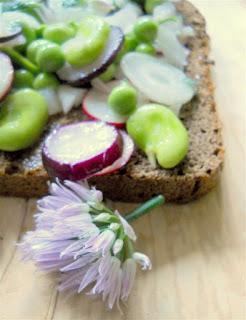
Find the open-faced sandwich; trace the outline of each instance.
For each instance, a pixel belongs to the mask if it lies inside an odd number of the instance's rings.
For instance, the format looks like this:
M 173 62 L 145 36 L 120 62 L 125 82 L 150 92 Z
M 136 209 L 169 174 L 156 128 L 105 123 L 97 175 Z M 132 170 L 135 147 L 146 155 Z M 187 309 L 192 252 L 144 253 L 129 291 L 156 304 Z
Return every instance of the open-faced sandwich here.
M 0 4 L 0 194 L 27 197 L 41 196 L 47 192 L 47 181 L 52 178 L 76 180 L 87 179 L 101 190 L 107 198 L 123 201 L 142 201 L 158 194 L 164 194 L 167 201 L 184 202 L 194 199 L 206 193 L 214 187 L 223 163 L 223 150 L 220 125 L 217 116 L 210 73 L 209 40 L 205 30 L 205 21 L 199 12 L 187 1 L 174 2 L 161 0 L 132 1 L 122 0 L 76 0 L 20 1 L 6 1 Z

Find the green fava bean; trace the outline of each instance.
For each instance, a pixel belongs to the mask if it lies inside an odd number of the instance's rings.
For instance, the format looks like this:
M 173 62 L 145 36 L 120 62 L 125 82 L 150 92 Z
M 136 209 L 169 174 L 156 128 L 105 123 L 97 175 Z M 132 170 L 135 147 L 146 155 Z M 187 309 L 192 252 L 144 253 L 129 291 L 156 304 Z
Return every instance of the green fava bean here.
M 150 55 L 154 55 L 155 53 L 155 48 L 151 45 L 146 43 L 142 43 L 140 44 L 136 47 L 135 51 L 142 53 L 148 54 Z
M 144 18 L 139 19 L 134 26 L 134 31 L 138 40 L 142 42 L 153 42 L 155 39 L 157 35 L 158 30 L 158 26 L 156 22 L 155 22 L 151 19 L 147 17 L 142 17 Z
M 59 86 L 59 82 L 55 76 L 51 74 L 47 73 L 40 73 L 34 80 L 33 84 L 33 88 L 37 90 L 49 87 L 57 88 Z
M 14 79 L 14 83 L 13 84 L 15 88 L 28 88 L 33 86 L 33 82 L 34 78 L 33 74 L 29 71 L 24 69 L 20 69 L 16 71 L 15 72 Z
M 24 149 L 30 146 L 38 140 L 48 119 L 48 108 L 45 99 L 37 92 L 31 89 L 22 89 L 8 96 L 2 105 L 0 111 L 0 150 L 7 151 L 15 151 Z
M 123 83 L 112 90 L 108 98 L 108 103 L 111 108 L 116 112 L 122 115 L 129 115 L 135 111 L 137 103 L 137 93 L 135 89 L 131 86 L 127 84 Z
M 36 34 L 35 30 L 26 23 L 23 23 L 22 21 L 21 25 L 22 29 L 22 33 L 24 36 L 26 40 L 26 43 L 27 45 L 32 42 L 36 39 Z
M 82 67 L 91 63 L 101 54 L 107 42 L 110 30 L 110 26 L 102 19 L 103 18 L 91 16 L 85 18 L 79 23 L 77 32 L 75 37 L 69 40 L 63 44 L 63 49 L 65 56 L 66 60 L 72 65 L 76 67 Z
M 59 45 L 58 45 L 54 43 L 49 43 L 49 44 L 41 46 L 37 51 L 36 58 L 36 62 L 41 69 L 42 70 L 48 72 L 54 72 L 61 68 L 64 65 L 65 61 L 65 57 Z
M 164 106 L 156 104 L 149 104 L 140 108 L 132 115 L 130 117 L 127 122 L 127 130 L 128 132 L 140 149 L 144 151 L 153 165 L 154 165 L 157 160 L 161 167 L 168 169 L 174 167 L 181 162 L 187 153 L 188 149 L 188 134 L 186 129 L 177 116 L 168 108 Z
M 51 44 L 50 43 L 50 42 L 44 39 L 40 39 L 33 41 L 27 48 L 27 58 L 33 62 L 34 63 L 36 63 L 36 59 L 38 50 L 45 45 Z
M 99 79 L 105 82 L 107 82 L 113 79 L 115 75 L 116 69 L 116 68 L 115 64 L 111 64 L 106 70 L 106 71 L 102 73 L 99 77 Z
M 67 25 L 64 23 L 58 23 L 46 27 L 43 32 L 43 37 L 44 39 L 52 41 L 58 44 L 61 44 L 71 38 L 75 35 L 75 31 L 72 27 Z

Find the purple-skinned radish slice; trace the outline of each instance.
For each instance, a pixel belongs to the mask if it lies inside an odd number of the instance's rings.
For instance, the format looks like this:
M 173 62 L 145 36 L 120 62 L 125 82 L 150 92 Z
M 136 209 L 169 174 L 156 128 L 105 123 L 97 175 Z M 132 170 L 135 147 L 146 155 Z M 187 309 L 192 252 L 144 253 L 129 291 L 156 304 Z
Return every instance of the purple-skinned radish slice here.
M 91 119 L 107 122 L 107 123 L 119 128 L 124 128 L 128 117 L 117 114 L 119 113 L 114 112 L 112 108 L 108 105 L 107 100 L 108 94 L 104 93 L 97 91 L 99 90 L 91 89 L 84 98 L 83 103 L 83 112 Z
M 14 69 L 11 61 L 9 57 L 5 54 L 0 52 L 0 101 L 2 101 L 11 89 L 14 76 Z
M 131 138 L 125 131 L 121 130 L 120 129 L 120 133 L 122 136 L 123 148 L 121 157 L 118 159 L 111 165 L 107 167 L 101 171 L 95 174 L 94 176 L 100 176 L 112 173 L 120 169 L 124 166 L 125 166 L 128 161 L 129 161 L 134 150 L 134 144 L 132 139 Z
M 111 29 L 107 43 L 101 55 L 91 64 L 87 66 L 81 68 L 77 68 L 70 66 L 72 65 L 67 64 L 59 70 L 58 70 L 57 74 L 61 81 L 67 82 L 74 86 L 81 86 L 87 84 L 91 80 L 99 75 L 104 72 L 107 68 L 113 61 L 123 45 L 124 37 L 123 33 L 120 28 L 116 27 L 111 27 Z
M 46 139 L 42 151 L 42 157 L 44 166 L 51 177 L 57 177 L 62 180 L 67 179 L 74 180 L 78 180 L 87 178 L 109 166 L 117 160 L 122 155 L 122 141 L 121 136 L 115 128 L 102 122 L 94 121 L 85 121 L 77 123 L 63 126 L 53 131 Z

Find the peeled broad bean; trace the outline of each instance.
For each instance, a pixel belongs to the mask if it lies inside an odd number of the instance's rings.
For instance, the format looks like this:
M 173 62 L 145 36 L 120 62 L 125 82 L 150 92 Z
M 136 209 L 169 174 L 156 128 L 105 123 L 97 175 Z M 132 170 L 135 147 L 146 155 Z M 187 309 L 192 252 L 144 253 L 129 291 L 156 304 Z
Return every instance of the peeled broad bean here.
M 183 124 L 180 120 L 169 108 L 162 105 L 154 104 L 147 104 L 138 109 L 135 113 L 131 115 L 127 122 L 127 131 L 134 140 L 138 147 L 144 151 L 153 165 L 155 166 L 156 160 L 162 168 L 168 169 L 174 167 L 181 162 L 187 153 L 189 144 L 187 131 Z
M 48 119 L 48 108 L 45 99 L 37 92 L 31 89 L 23 89 L 9 95 L 2 105 L 0 111 L 0 150 L 7 151 L 15 151 L 24 149 L 30 146 L 38 140 L 43 130 Z
M 136 52 L 143 53 L 151 55 L 154 55 L 155 53 L 155 48 L 151 45 L 146 43 L 142 43 L 138 45 L 135 50 Z
M 65 57 L 59 45 L 58 45 L 54 43 L 51 43 L 44 45 L 39 48 L 36 55 L 36 62 L 40 68 L 42 70 L 48 72 L 54 72 L 61 68 L 64 65 L 65 61 Z
M 67 62 L 76 67 L 82 67 L 91 63 L 101 54 L 107 42 L 110 30 L 110 27 L 102 18 L 94 16 L 88 16 L 81 21 L 78 25 L 78 29 L 75 37 L 67 41 L 63 45 L 63 50 Z
M 61 44 L 71 38 L 75 35 L 75 31 L 73 27 L 68 25 L 64 23 L 56 23 L 58 24 L 53 24 L 46 27 L 43 31 L 43 37 L 44 39 L 52 41 L 58 44 Z

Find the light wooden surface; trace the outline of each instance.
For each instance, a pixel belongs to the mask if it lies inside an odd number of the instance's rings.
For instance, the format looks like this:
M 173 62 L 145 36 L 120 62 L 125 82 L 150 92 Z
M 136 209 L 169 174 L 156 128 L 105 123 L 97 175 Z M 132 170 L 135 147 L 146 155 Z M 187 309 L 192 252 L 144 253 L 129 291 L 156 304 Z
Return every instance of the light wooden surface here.
M 217 98 L 220 116 L 224 126 L 224 139 L 227 151 L 224 171 L 219 185 L 216 190 L 198 201 L 185 205 L 167 205 L 154 211 L 151 216 L 147 216 L 134 223 L 138 236 L 137 248 L 150 256 L 153 262 L 153 272 L 138 272 L 136 282 L 123 319 L 148 320 L 180 319 L 209 320 L 237 320 L 246 319 L 246 283 L 245 276 L 246 270 L 245 217 L 246 213 L 245 196 L 245 161 L 246 57 L 246 3 L 242 0 L 192 0 L 207 18 L 208 30 L 212 38 L 212 56 L 216 61 L 214 76 L 217 86 Z M 32 215 L 35 210 L 35 200 L 0 198 L 0 320 L 36 320 L 55 319 L 60 320 L 91 319 L 122 319 L 117 312 L 106 312 L 101 301 L 90 301 L 86 296 L 78 296 L 68 301 L 56 293 L 54 281 L 48 276 L 38 273 L 31 263 L 25 264 L 20 261 L 20 256 L 14 245 L 24 231 L 32 228 Z M 134 206 L 119 203 L 119 207 L 124 213 Z

